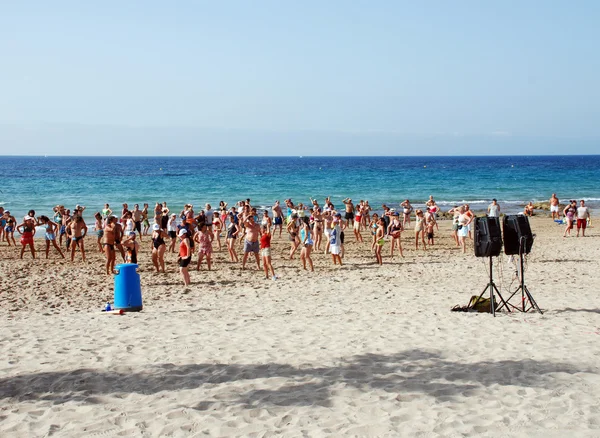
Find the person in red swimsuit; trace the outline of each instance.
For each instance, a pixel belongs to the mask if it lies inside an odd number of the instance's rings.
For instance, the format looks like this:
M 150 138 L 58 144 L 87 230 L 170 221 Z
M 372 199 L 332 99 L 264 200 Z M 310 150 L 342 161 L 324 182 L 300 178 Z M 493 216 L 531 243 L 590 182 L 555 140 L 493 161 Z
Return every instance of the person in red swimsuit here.
M 182 228 L 179 232 L 179 236 L 181 240 L 179 251 L 179 262 L 180 270 L 182 277 L 184 281 L 184 285 L 187 286 L 191 283 L 190 276 L 188 270 L 188 266 L 191 262 L 192 254 L 190 244 L 186 228 Z
M 260 238 L 260 250 L 263 262 L 263 265 L 266 279 L 270 278 L 269 277 L 269 272 L 271 272 L 273 280 L 277 279 L 276 278 L 272 264 L 271 251 L 270 243 L 271 241 L 271 236 L 269 227 L 266 225 L 262 225 L 262 234 Z
M 22 260 L 26 246 L 29 246 L 32 256 L 35 260 L 35 249 L 34 244 L 35 226 L 34 217 L 26 216 L 21 224 L 17 226 L 17 230 L 21 235 L 20 242 L 22 246 L 20 257 Z

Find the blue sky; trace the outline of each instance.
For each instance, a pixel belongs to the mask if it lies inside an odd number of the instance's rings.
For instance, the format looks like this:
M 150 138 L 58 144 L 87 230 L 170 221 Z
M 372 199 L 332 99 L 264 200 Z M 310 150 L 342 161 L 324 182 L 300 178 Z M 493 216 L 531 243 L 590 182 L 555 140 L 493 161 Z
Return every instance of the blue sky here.
M 4 2 L 0 9 L 0 40 L 2 103 L 0 110 L 0 139 L 4 153 L 124 155 L 148 154 L 217 155 L 283 155 L 325 155 L 451 155 L 519 153 L 597 153 L 600 136 L 600 26 L 600 2 L 510 1 L 499 2 L 461 1 L 403 2 L 330 1 L 280 2 L 129 1 L 125 2 L 36 1 L 32 2 Z

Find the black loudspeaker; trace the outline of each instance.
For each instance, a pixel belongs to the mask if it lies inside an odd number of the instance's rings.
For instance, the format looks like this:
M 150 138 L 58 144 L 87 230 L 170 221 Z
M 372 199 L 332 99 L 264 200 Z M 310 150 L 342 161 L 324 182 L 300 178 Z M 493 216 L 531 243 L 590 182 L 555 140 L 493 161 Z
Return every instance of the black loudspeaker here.
M 509 215 L 504 217 L 503 224 L 504 246 L 505 254 L 510 255 L 519 255 L 520 243 L 523 242 L 522 250 L 524 254 L 530 253 L 533 242 L 533 235 L 530 226 L 528 217 L 524 215 Z
M 502 247 L 502 241 L 500 223 L 498 217 L 486 217 L 478 218 L 476 217 L 474 221 L 475 237 L 474 248 L 476 257 L 486 257 L 497 256 L 500 254 Z

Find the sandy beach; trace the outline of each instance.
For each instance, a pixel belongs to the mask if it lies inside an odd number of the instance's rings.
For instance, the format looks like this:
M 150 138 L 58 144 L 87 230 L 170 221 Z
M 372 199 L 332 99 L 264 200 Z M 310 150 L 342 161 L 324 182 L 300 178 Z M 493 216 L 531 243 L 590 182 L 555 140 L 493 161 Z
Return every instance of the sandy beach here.
M 192 286 L 184 288 L 176 268 L 174 253 L 167 256 L 167 274 L 153 274 L 147 239 L 143 242 L 140 263 L 144 311 L 113 316 L 99 311 L 113 296 L 113 279 L 103 274 L 105 260 L 88 238 L 88 263 L 63 261 L 52 251 L 50 260 L 18 260 L 18 249 L 0 246 L 0 350 L 0 435 L 7 437 L 58 436 L 139 436 L 290 437 L 337 436 L 382 437 L 413 436 L 600 436 L 600 348 L 600 300 L 597 293 L 600 252 L 598 228 L 589 228 L 586 238 L 562 238 L 563 227 L 542 216 L 531 219 L 532 230 L 537 236 L 527 262 L 526 283 L 545 314 L 501 312 L 497 315 L 451 312 L 451 307 L 479 294 L 488 283 L 486 260 L 474 257 L 471 241 L 466 255 L 456 249 L 450 235 L 450 221 L 441 221 L 435 247 L 415 252 L 413 231 L 404 232 L 405 257 L 389 259 L 389 242 L 384 248 L 384 266 L 376 265 L 368 243 L 356 244 L 348 234 L 343 268 L 331 265 L 330 255 L 314 254 L 315 274 L 303 271 L 298 257 L 287 261 L 289 245 L 285 235 L 274 239 L 273 263 L 279 280 L 264 280 L 262 271 L 240 269 L 240 264 L 228 263 L 226 249 L 215 254 L 214 271 L 191 272 Z M 515 289 L 514 266 L 504 255 L 497 262 L 496 280 L 505 299 Z

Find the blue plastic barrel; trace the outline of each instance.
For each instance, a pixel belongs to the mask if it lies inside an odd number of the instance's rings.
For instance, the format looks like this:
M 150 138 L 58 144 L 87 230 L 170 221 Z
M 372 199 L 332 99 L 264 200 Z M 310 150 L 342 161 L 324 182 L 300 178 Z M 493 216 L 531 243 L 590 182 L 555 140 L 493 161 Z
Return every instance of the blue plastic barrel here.
M 114 309 L 118 310 L 121 309 L 129 311 L 142 311 L 142 301 L 140 277 L 137 272 L 138 264 L 124 263 L 126 264 L 120 264 L 115 267 L 116 273 L 114 277 Z

